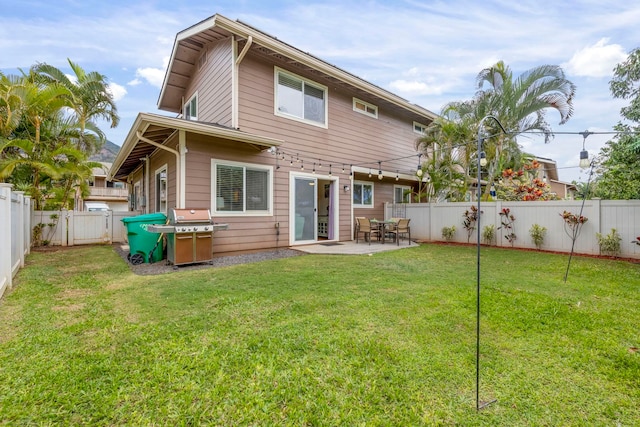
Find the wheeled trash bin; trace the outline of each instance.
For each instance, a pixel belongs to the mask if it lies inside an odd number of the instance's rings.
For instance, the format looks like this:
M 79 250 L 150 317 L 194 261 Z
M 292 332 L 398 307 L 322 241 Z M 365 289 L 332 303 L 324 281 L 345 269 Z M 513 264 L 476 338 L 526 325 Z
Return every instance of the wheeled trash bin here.
M 126 226 L 130 252 L 129 250 L 128 261 L 135 265 L 143 263 L 156 262 L 162 260 L 164 255 L 162 243 L 158 241 L 160 234 L 147 231 L 147 226 L 154 224 L 166 224 L 167 218 L 164 213 L 155 213 L 122 218 L 122 222 Z

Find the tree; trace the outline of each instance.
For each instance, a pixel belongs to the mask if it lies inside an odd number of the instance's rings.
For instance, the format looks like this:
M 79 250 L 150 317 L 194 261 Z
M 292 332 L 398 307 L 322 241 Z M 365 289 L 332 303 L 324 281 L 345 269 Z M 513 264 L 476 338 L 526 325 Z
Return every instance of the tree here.
M 67 59 L 75 77 L 71 80 L 67 75 L 57 68 L 46 63 L 36 64 L 30 70 L 37 74 L 42 81 L 49 84 L 60 84 L 68 90 L 68 106 L 73 112 L 80 129 L 80 136 L 76 141 L 77 148 L 86 152 L 90 156 L 104 144 L 105 136 L 96 126 L 93 127 L 99 138 L 84 139 L 86 128 L 91 124 L 95 125 L 95 119 L 101 118 L 110 123 L 112 128 L 118 126 L 119 118 L 113 97 L 108 89 L 107 77 L 97 72 L 87 72 L 77 64 Z
M 601 150 L 599 156 L 598 175 L 596 179 L 596 193 L 598 197 L 609 199 L 640 199 L 640 125 L 640 72 L 640 47 L 630 53 L 626 60 L 614 67 L 614 77 L 610 82 L 610 88 L 612 95 L 616 98 L 630 100 L 629 105 L 622 108 L 620 112 L 622 117 L 632 123 L 624 123 L 620 122 L 613 128 L 620 133 L 607 143 Z
M 566 123 L 573 113 L 573 99 L 576 88 L 574 84 L 566 78 L 563 71 L 559 66 L 545 65 L 532 68 L 515 79 L 510 68 L 501 61 L 481 71 L 477 76 L 476 83 L 477 92 L 472 100 L 449 103 L 444 109 L 450 117 L 456 117 L 463 123 L 471 124 L 476 135 L 481 119 L 492 114 L 509 133 L 505 134 L 494 121 L 486 121 L 484 125 L 486 135 L 483 146 L 488 162 L 487 181 L 492 183 L 502 170 L 509 168 L 519 169 L 523 163 L 523 155 L 517 143 L 516 135 L 528 131 L 543 131 L 547 136 L 551 135 L 551 127 L 545 119 L 546 109 L 555 109 L 560 115 L 560 124 Z M 469 140 L 466 148 L 470 152 L 476 152 L 476 140 Z

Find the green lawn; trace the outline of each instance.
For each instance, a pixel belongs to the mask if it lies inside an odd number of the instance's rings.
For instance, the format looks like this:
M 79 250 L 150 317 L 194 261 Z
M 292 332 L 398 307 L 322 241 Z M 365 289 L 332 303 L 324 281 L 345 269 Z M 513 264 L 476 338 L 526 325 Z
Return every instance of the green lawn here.
M 28 264 L 14 280 L 15 288 L 0 301 L 0 423 L 6 425 L 148 425 L 365 426 L 482 425 L 491 426 L 638 425 L 640 418 L 640 354 L 632 349 L 640 347 L 640 264 L 574 257 L 567 284 L 563 280 L 568 256 L 492 248 L 482 248 L 481 399 L 498 401 L 478 413 L 475 409 L 476 247 L 425 245 L 415 248 L 364 256 L 305 256 L 230 267 L 184 271 L 158 276 L 135 276 L 111 247 L 89 247 L 29 255 Z

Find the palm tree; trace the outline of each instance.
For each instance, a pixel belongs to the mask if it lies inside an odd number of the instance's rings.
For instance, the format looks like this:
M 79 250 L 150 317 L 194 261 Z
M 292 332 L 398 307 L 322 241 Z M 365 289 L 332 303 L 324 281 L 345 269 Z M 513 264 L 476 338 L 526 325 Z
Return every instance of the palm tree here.
M 431 199 L 438 201 L 451 200 L 449 201 L 463 200 L 467 190 L 468 183 L 466 179 L 467 174 L 465 159 L 468 153 L 464 148 L 463 142 L 468 138 L 468 128 L 458 122 L 438 117 L 426 130 L 424 135 L 416 141 L 416 149 L 424 154 L 426 161 L 421 165 L 427 179 L 426 190 L 427 202 Z
M 76 146 L 91 155 L 104 144 L 105 138 L 104 134 L 94 125 L 93 132 L 98 136 L 98 140 L 84 138 L 86 128 L 91 124 L 95 125 L 95 120 L 100 118 L 110 123 L 112 128 L 118 126 L 119 118 L 113 95 L 108 91 L 107 77 L 97 72 L 87 72 L 77 64 L 68 59 L 69 64 L 75 76 L 71 79 L 59 69 L 45 63 L 33 65 L 32 71 L 38 75 L 42 81 L 49 83 L 58 83 L 68 89 L 69 93 L 68 97 L 69 107 L 73 112 L 80 129 L 80 137 L 77 141 Z
M 574 84 L 566 78 L 562 69 L 553 65 L 546 65 L 535 67 L 527 71 L 514 80 L 512 70 L 501 61 L 481 71 L 476 78 L 476 93 L 473 99 L 469 101 L 449 103 L 444 109 L 450 117 L 455 117 L 463 123 L 471 123 L 475 126 L 474 133 L 478 132 L 477 127 L 482 119 L 488 115 L 496 117 L 509 134 L 503 133 L 496 123 L 489 121 L 485 123 L 486 136 L 483 147 L 489 164 L 487 181 L 492 182 L 505 167 L 519 168 L 522 164 L 523 157 L 515 136 L 526 131 L 539 131 L 550 137 L 552 133 L 551 127 L 545 119 L 546 109 L 555 109 L 560 115 L 560 124 L 566 123 L 573 114 L 573 99 L 576 88 Z M 468 151 L 475 152 L 474 141 L 470 139 Z

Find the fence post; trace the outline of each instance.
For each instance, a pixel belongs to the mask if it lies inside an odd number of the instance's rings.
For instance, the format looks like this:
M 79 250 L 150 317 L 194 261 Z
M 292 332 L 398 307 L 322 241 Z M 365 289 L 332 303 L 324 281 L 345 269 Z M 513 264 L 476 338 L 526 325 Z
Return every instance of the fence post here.
M 17 208 L 18 213 L 16 217 L 16 223 L 13 223 L 12 226 L 16 232 L 16 248 L 19 252 L 20 268 L 23 268 L 25 263 L 24 246 L 25 239 L 24 234 L 25 211 L 24 206 L 24 191 L 17 191 L 13 193 L 17 195 L 18 200 L 17 202 L 18 210 Z
M 24 232 L 24 252 L 25 256 L 30 254 L 31 245 L 32 241 L 32 217 L 33 219 L 32 211 L 31 196 L 24 195 L 24 210 L 23 214 L 24 226 L 23 228 Z
M 12 269 L 11 265 L 12 253 L 12 238 L 11 229 L 12 225 L 11 202 L 11 192 L 12 184 L 4 183 L 0 183 L 0 298 L 6 289 L 11 289 L 12 285 Z

